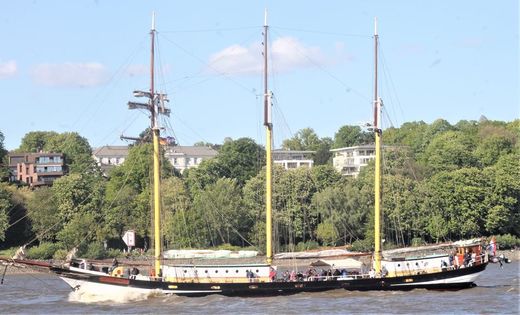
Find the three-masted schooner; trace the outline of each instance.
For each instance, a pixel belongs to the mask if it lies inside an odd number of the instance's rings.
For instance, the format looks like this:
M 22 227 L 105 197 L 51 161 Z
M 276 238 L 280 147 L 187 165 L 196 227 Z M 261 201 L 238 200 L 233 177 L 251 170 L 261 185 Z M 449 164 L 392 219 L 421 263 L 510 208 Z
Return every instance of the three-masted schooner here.
M 122 266 L 109 270 L 89 270 L 73 264 L 53 265 L 22 260 L 13 260 L 17 263 L 47 268 L 61 278 L 74 289 L 102 295 L 108 292 L 129 293 L 154 293 L 193 296 L 216 294 L 232 296 L 280 295 L 304 292 L 323 291 L 335 289 L 358 290 L 409 290 L 415 288 L 438 289 L 457 289 L 471 287 L 479 274 L 487 267 L 487 258 L 478 242 L 456 243 L 457 257 L 461 256 L 461 261 L 452 261 L 448 255 L 427 256 L 416 259 L 402 259 L 386 260 L 382 259 L 380 227 L 380 207 L 381 199 L 380 182 L 381 176 L 380 171 L 381 141 L 382 131 L 380 121 L 381 101 L 378 95 L 377 83 L 378 43 L 377 22 L 374 34 L 375 65 L 374 100 L 374 120 L 372 128 L 375 134 L 376 157 L 375 172 L 375 249 L 373 257 L 373 268 L 368 272 L 353 274 L 338 274 L 323 276 L 301 277 L 288 280 L 278 280 L 272 275 L 277 268 L 273 264 L 271 207 L 272 203 L 271 183 L 272 179 L 272 148 L 271 93 L 268 88 L 267 71 L 268 61 L 268 27 L 266 14 L 263 34 L 264 52 L 264 124 L 266 131 L 266 262 L 261 264 L 223 265 L 163 265 L 161 260 L 160 213 L 160 151 L 159 147 L 160 129 L 157 123 L 157 115 L 168 112 L 163 105 L 161 94 L 155 92 L 154 83 L 154 51 L 155 21 L 151 24 L 151 83 L 149 92 L 135 92 L 135 96 L 143 96 L 149 99 L 149 104 L 129 103 L 130 108 L 144 108 L 151 112 L 153 136 L 154 176 L 153 194 L 154 198 L 154 238 L 155 260 L 153 271 L 148 275 L 127 273 Z M 469 252 L 474 253 L 470 261 L 463 261 L 467 256 Z

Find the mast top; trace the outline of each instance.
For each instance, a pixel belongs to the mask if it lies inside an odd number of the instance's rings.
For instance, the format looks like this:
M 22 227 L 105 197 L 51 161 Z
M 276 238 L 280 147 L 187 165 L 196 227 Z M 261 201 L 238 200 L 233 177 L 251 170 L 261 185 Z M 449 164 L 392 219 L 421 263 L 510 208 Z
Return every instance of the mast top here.
M 155 11 L 153 11 L 152 14 L 152 21 L 151 30 L 152 32 L 156 30 L 155 27 Z
M 375 17 L 374 20 L 374 35 L 377 36 L 378 36 L 377 27 L 377 17 Z
M 267 8 L 265 8 L 264 17 L 264 26 L 267 27 L 268 25 L 267 21 L 267 17 L 268 13 Z

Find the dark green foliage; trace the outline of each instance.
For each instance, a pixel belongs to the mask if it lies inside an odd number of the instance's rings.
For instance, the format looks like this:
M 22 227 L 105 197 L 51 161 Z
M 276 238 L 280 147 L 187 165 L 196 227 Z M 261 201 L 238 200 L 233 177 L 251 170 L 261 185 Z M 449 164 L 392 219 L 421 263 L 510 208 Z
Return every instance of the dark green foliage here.
M 3 134 L 0 130 L 0 182 L 5 181 L 8 179 L 8 168 L 7 151 L 4 146 L 4 141 L 5 139 Z
M 45 260 L 53 258 L 54 255 L 56 251 L 60 249 L 60 244 L 58 243 L 52 243 L 44 242 L 46 243 L 42 243 L 38 246 L 29 248 L 27 252 L 27 258 L 32 259 L 36 259 Z
M 520 119 L 509 123 L 486 120 L 476 121 L 461 121 L 454 125 L 441 119 L 429 124 L 422 122 L 407 122 L 400 127 L 384 130 L 382 216 L 384 247 L 423 244 L 478 236 L 501 235 L 499 242 L 501 248 L 518 246 L 520 231 Z M 41 150 L 65 152 L 72 173 L 56 181 L 53 187 L 33 190 L 6 185 L 0 186 L 0 241 L 13 217 L 13 210 L 22 216 L 27 210 L 29 221 L 29 234 L 7 232 L 6 237 L 34 234 L 42 246 L 32 249 L 34 257 L 61 258 L 74 246 L 78 246 L 82 254 L 94 258 L 117 256 L 119 251 L 105 252 L 101 241 L 118 241 L 126 230 L 134 228 L 139 238 L 150 244 L 152 165 L 151 144 L 134 145 L 124 164 L 112 170 L 107 180 L 98 175 L 90 157 L 90 147 L 85 139 L 74 133 L 32 132 L 25 136 L 19 150 L 34 152 Z M 373 248 L 374 163 L 370 162 L 355 179 L 342 177 L 331 165 L 329 148 L 358 145 L 373 142 L 373 135 L 353 126 L 343 126 L 335 135 L 334 139 L 318 137 L 311 128 L 302 129 L 294 137 L 283 142 L 284 149 L 316 151 L 314 168 L 287 170 L 275 166 L 273 173 L 273 243 L 275 250 L 304 250 L 326 245 L 342 246 L 352 244 L 352 250 L 369 251 Z M 236 140 L 226 139 L 217 158 L 205 161 L 197 168 L 186 170 L 182 177 L 174 177 L 170 163 L 162 160 L 162 195 L 164 240 L 167 248 L 197 248 L 215 246 L 235 249 L 252 245 L 261 252 L 265 251 L 265 154 L 263 148 L 247 137 Z M 0 158 L 3 151 L 3 139 L 0 133 Z M 55 247 L 49 242 L 60 242 Z
M 68 167 L 69 172 L 75 173 L 92 172 L 96 170 L 95 163 L 92 157 L 92 150 L 86 138 L 82 137 L 77 132 L 66 132 L 61 134 L 51 131 L 37 131 L 33 132 L 30 132 L 25 135 L 20 146 L 16 151 L 19 152 L 38 152 L 42 151 L 46 152 L 61 153 L 65 154 L 65 163 Z
M 11 202 L 11 195 L 9 191 L 5 189 L 5 188 L 4 184 L 0 185 L 0 241 L 4 241 L 5 239 L 5 233 L 9 225 L 9 212 L 13 206 Z
M 370 144 L 374 142 L 374 134 L 371 132 L 364 131 L 358 126 L 353 126 L 345 125 L 340 128 L 336 133 L 334 137 L 334 141 L 333 148 L 340 148 L 344 147 L 357 146 L 366 144 Z
M 514 249 L 520 247 L 520 238 L 510 234 L 506 234 L 504 235 L 498 235 L 496 236 L 496 240 L 499 249 Z

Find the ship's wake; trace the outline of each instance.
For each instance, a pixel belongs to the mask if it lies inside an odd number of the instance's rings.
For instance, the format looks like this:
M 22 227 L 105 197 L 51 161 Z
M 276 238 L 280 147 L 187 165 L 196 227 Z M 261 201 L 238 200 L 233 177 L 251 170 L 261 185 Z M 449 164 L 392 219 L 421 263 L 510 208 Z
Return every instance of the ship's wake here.
M 114 303 L 123 303 L 147 300 L 147 299 L 165 295 L 159 290 L 154 290 L 146 292 L 140 291 L 132 291 L 118 290 L 116 289 L 108 291 L 100 292 L 94 292 L 81 287 L 76 290 L 70 293 L 68 297 L 68 301 L 72 302 L 91 303 L 110 302 Z

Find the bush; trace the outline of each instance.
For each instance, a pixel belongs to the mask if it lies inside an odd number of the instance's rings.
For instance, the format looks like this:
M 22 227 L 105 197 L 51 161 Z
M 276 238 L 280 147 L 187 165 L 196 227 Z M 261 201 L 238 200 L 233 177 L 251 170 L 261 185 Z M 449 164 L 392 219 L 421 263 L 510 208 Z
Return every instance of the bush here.
M 358 240 L 354 241 L 351 245 L 351 249 L 352 251 L 365 252 L 369 252 L 373 250 L 373 245 L 371 241 L 372 240 L 366 239 L 362 240 Z
M 499 249 L 512 249 L 520 246 L 520 239 L 517 237 L 510 234 L 506 234 L 504 235 L 500 235 L 496 236 L 496 240 Z
M 216 250 L 223 250 L 238 251 L 242 249 L 240 246 L 235 246 L 228 243 L 224 243 L 216 247 Z
M 422 238 L 418 237 L 411 239 L 411 245 L 412 247 L 416 247 L 426 245 L 426 243 Z
M 95 242 L 88 245 L 85 254 L 84 253 L 85 258 L 94 259 L 101 259 L 106 258 L 107 254 L 102 243 L 99 243 Z
M 119 258 L 124 257 L 124 255 L 122 251 L 118 249 L 108 249 L 105 254 L 106 254 L 106 258 Z
M 54 261 L 55 260 L 65 260 L 68 253 L 68 251 L 64 249 L 57 249 L 53 256 Z
M 44 260 L 51 259 L 57 250 L 60 249 L 60 244 L 50 243 L 41 243 L 39 246 L 30 248 L 27 252 L 27 258 L 31 259 L 35 259 Z
M 11 258 L 16 252 L 19 248 L 20 247 L 12 247 L 12 248 L 1 250 L 0 251 L 0 257 L 7 257 Z
M 299 242 L 297 245 L 295 250 L 299 252 L 299 251 L 303 251 L 315 249 L 319 248 L 319 244 L 315 241 L 308 241 L 306 242 Z

